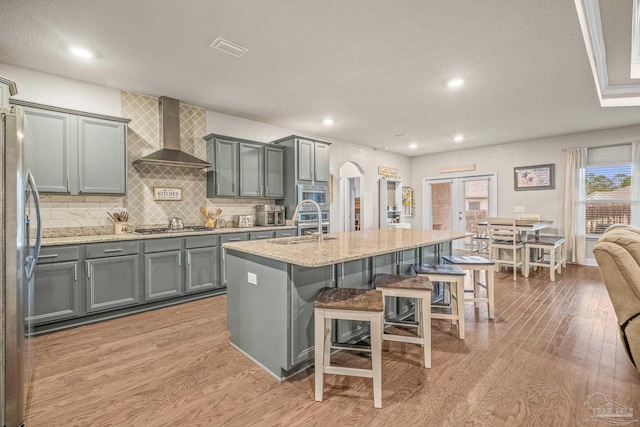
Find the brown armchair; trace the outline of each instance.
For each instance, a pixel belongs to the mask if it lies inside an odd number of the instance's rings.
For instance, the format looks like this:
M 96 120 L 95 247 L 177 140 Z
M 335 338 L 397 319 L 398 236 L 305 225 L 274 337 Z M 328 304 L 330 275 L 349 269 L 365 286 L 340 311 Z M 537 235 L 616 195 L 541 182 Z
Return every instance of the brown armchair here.
M 607 230 L 601 237 L 594 247 L 594 254 L 618 319 L 621 337 L 632 363 L 640 372 L 640 229 L 628 226 L 614 226 Z

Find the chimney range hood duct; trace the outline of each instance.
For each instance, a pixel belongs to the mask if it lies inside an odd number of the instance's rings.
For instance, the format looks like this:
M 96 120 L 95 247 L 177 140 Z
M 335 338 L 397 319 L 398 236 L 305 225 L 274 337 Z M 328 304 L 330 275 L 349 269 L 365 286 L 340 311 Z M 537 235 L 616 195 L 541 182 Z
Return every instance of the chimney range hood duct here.
M 201 169 L 211 167 L 212 165 L 180 150 L 179 101 L 168 97 L 159 97 L 160 129 L 161 149 L 137 160 L 133 161 L 133 165 L 148 165 L 170 167 Z

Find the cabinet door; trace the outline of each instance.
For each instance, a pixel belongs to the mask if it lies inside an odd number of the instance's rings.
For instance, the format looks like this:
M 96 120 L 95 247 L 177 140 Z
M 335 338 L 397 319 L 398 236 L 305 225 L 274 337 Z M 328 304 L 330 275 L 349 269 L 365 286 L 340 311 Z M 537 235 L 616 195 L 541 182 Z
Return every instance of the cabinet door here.
M 329 145 L 322 143 L 315 142 L 314 158 L 315 176 L 314 175 L 315 182 L 328 182 L 330 177 L 329 166 Z
M 138 254 L 118 257 L 93 259 L 86 261 L 87 273 L 87 314 L 136 304 L 140 302 L 139 275 L 139 268 Z
M 29 320 L 35 324 L 39 324 L 81 316 L 81 308 L 78 281 L 78 261 L 61 263 L 41 264 L 36 266 L 34 278 L 33 304 L 33 311 Z
M 88 194 L 126 194 L 126 123 L 116 122 L 79 116 L 78 120 L 79 166 L 78 174 L 79 182 L 79 193 Z
M 28 166 L 33 175 L 39 191 L 46 193 L 70 193 L 70 187 L 72 154 L 72 142 L 75 138 L 76 128 L 76 118 L 68 114 L 36 109 L 25 108 L 24 121 L 24 141 L 27 148 L 27 157 Z
M 226 262 L 225 258 L 226 254 L 224 248 L 222 248 L 222 244 L 228 242 L 236 242 L 249 240 L 249 233 L 233 233 L 231 234 L 225 234 L 220 236 L 220 243 L 221 247 L 220 252 L 221 252 L 220 259 L 220 277 L 221 275 L 220 284 L 223 288 L 227 286 L 226 270 Z
M 214 161 L 215 173 L 215 196 L 238 196 L 237 175 L 237 142 L 228 140 L 215 139 L 215 157 Z
M 181 251 L 177 251 L 161 252 L 145 254 L 145 301 L 150 301 L 178 296 L 182 294 L 182 272 Z
M 298 139 L 298 180 L 311 181 L 313 180 L 314 156 L 314 142 L 308 140 Z
M 317 296 L 323 288 L 333 286 L 333 266 L 314 268 L 308 268 L 291 265 L 290 304 L 291 309 L 290 318 L 289 354 L 290 368 L 314 357 L 314 308 L 313 303 Z
M 186 291 L 187 293 L 216 288 L 220 287 L 220 283 L 218 271 L 218 259 L 219 247 L 207 247 L 205 248 L 190 249 L 186 251 L 187 262 L 186 269 Z
M 265 147 L 264 149 L 265 169 L 265 196 L 270 197 L 279 198 L 284 197 L 284 153 L 282 149 L 270 147 Z
M 240 163 L 240 196 L 259 197 L 263 196 L 264 177 L 263 166 L 263 150 L 261 146 L 247 143 L 239 143 Z

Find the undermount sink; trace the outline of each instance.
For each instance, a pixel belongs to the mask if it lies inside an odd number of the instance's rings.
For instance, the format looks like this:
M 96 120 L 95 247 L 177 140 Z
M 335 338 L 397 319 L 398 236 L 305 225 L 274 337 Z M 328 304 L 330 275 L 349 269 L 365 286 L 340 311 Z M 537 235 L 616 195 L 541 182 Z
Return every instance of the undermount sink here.
M 269 243 L 284 245 L 288 245 L 308 243 L 317 243 L 318 239 L 317 236 L 298 236 L 300 237 L 285 238 L 273 240 L 269 241 Z M 323 236 L 323 241 L 333 240 L 338 239 L 335 237 Z

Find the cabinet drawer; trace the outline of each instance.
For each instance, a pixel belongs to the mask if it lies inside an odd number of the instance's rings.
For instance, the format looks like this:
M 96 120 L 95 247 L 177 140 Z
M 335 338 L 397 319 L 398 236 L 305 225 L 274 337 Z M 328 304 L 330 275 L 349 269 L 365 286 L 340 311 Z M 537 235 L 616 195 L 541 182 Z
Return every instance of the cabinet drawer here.
M 229 242 L 236 242 L 249 240 L 249 233 L 232 233 L 234 234 L 229 234 L 220 236 L 220 244 L 226 243 Z
M 255 240 L 270 239 L 274 237 L 274 232 L 272 231 L 265 231 L 263 232 L 254 232 L 250 233 L 250 240 Z
M 150 253 L 167 251 L 180 250 L 181 248 L 181 238 L 172 238 L 170 239 L 151 239 L 144 242 L 144 253 Z
M 276 238 L 287 237 L 291 237 L 296 236 L 297 232 L 297 230 L 295 229 L 287 229 L 285 230 L 279 230 L 275 231 L 275 236 Z
M 87 245 L 86 250 L 86 258 L 90 259 L 92 258 L 96 258 L 136 254 L 138 253 L 138 242 L 125 242 L 121 241 L 119 242 L 115 242 Z
M 185 240 L 185 246 L 187 249 L 194 248 L 207 247 L 211 247 L 218 246 L 218 239 L 219 239 L 217 235 L 202 235 L 198 236 L 187 237 Z
M 79 256 L 79 247 L 75 246 L 59 246 L 54 247 L 42 247 L 37 262 L 39 264 L 58 262 L 71 261 L 78 260 Z

